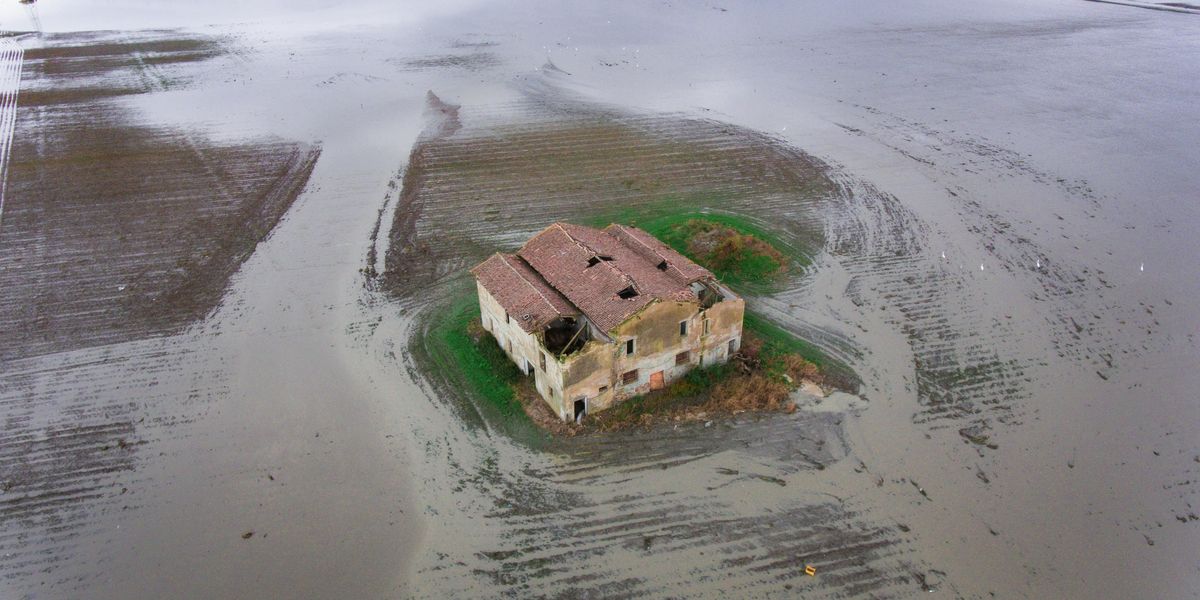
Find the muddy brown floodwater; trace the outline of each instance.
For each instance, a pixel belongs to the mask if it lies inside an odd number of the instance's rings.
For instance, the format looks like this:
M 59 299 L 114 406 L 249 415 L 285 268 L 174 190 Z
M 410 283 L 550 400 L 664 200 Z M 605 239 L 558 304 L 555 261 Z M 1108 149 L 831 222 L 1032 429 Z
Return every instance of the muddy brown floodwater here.
M 552 3 L 457 2 L 400 10 L 385 2 L 177 6 L 115 11 L 98 3 L 46 3 L 0 7 L 22 74 L 0 223 L 0 598 L 200 598 L 691 597 L 1188 598 L 1200 591 L 1200 379 L 1195 332 L 1200 329 L 1199 151 L 1200 35 L 1194 15 L 1096 2 L 1025 3 L 871 2 L 851 12 L 839 3 L 556 6 Z M 513 247 L 552 220 L 634 220 L 672 210 L 721 211 L 748 217 L 813 260 L 775 288 L 751 292 L 750 307 L 848 363 L 862 379 L 861 398 L 839 394 L 795 411 L 553 441 L 490 415 L 426 367 L 424 337 L 429 318 L 468 282 L 463 270 L 493 250 Z

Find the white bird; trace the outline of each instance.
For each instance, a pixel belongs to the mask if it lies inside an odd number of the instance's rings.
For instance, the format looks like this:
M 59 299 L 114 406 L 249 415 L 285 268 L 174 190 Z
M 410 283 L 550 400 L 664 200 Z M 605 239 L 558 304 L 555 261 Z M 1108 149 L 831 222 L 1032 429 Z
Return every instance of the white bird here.
M 981 271 L 985 270 L 984 266 L 985 265 L 981 263 L 980 268 Z
M 944 261 L 946 259 L 946 255 L 944 251 L 944 249 L 941 253 L 941 257 Z
M 1038 258 L 1036 264 L 1036 268 L 1041 268 L 1040 259 L 1041 258 Z
M 1144 272 L 1144 263 L 1140 263 L 1139 270 L 1143 272 Z

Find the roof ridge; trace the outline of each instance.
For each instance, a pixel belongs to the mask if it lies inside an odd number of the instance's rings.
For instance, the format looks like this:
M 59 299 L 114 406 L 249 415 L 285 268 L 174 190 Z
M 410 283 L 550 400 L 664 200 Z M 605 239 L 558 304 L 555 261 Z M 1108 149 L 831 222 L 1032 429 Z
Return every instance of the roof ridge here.
M 601 256 L 599 252 L 573 236 L 562 226 L 563 222 L 555 222 L 552 226 L 557 226 L 562 233 L 578 246 L 589 252 L 594 256 Z M 629 274 L 613 265 L 611 261 L 600 260 L 600 263 L 606 266 L 623 279 L 628 286 L 637 290 L 636 283 Z M 602 230 L 591 228 L 601 234 L 612 236 Z M 618 244 L 621 240 L 614 239 Z M 551 287 L 558 288 L 551 283 Z M 587 227 L 576 225 L 572 225 L 578 227 Z

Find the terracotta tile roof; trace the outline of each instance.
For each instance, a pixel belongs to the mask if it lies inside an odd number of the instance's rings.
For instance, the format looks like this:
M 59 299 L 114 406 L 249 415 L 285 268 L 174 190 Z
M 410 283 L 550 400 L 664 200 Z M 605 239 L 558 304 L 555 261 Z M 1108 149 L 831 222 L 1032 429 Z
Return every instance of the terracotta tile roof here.
M 516 260 L 505 259 L 505 264 L 519 263 L 530 269 L 530 276 L 552 291 L 604 331 L 609 331 L 652 302 L 659 300 L 697 301 L 689 286 L 695 281 L 712 278 L 712 274 L 640 229 L 613 224 L 603 230 L 565 223 L 555 223 L 533 237 L 518 251 Z M 502 281 L 496 276 L 497 268 L 486 266 L 495 261 L 494 257 L 472 270 L 484 285 L 511 314 L 515 315 L 525 296 L 505 289 L 511 282 Z M 568 315 L 562 304 L 548 300 L 545 304 L 554 310 L 553 315 Z M 541 322 L 548 314 L 546 306 L 538 305 L 542 310 L 530 321 Z M 546 289 L 537 288 L 546 296 Z
M 657 265 L 663 261 L 667 263 L 669 272 L 686 281 L 691 282 L 713 277 L 712 273 L 682 255 L 666 244 L 639 228 L 617 224 L 611 224 L 603 231 L 619 239 Z
M 581 312 L 560 293 L 552 287 L 522 259 L 516 256 L 497 253 L 470 270 L 478 280 L 519 325 L 524 330 L 531 333 L 540 331 L 556 318 L 578 316 Z

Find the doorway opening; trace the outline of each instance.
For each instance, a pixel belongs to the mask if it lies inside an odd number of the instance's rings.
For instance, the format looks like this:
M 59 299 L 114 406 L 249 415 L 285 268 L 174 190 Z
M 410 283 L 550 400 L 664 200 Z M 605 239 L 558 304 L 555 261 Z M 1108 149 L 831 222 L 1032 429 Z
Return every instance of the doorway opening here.
M 574 420 L 576 423 L 580 423 L 587 412 L 586 401 L 585 397 L 574 400 Z

